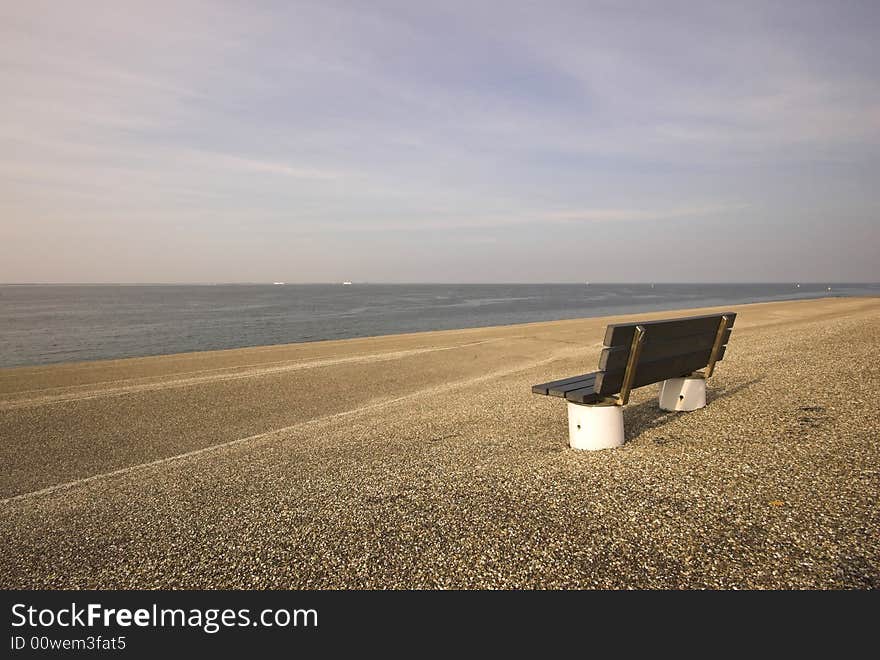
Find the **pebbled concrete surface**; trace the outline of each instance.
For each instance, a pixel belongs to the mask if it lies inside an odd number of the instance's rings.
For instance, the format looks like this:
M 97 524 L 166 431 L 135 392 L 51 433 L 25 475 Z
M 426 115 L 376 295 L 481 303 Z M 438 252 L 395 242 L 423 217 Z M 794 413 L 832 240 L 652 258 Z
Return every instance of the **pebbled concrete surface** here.
M 530 395 L 529 385 L 594 369 L 606 319 L 593 319 L 0 371 L 0 534 L 0 586 L 12 588 L 869 588 L 880 587 L 880 299 L 829 299 L 741 306 L 729 352 L 710 382 L 709 407 L 692 413 L 664 413 L 656 407 L 657 386 L 637 389 L 624 413 L 628 442 L 621 449 L 584 453 L 568 449 L 565 407 L 559 399 Z M 612 319 L 665 318 L 675 312 Z

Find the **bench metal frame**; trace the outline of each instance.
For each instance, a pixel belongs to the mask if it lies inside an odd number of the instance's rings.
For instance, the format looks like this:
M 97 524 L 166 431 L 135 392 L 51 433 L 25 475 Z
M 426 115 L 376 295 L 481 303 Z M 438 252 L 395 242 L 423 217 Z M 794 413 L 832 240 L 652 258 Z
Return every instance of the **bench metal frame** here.
M 721 318 L 712 350 L 709 362 L 706 368 L 705 377 L 707 378 L 712 376 L 720 349 L 721 348 L 725 332 L 727 329 L 730 321 L 729 317 L 725 314 Z

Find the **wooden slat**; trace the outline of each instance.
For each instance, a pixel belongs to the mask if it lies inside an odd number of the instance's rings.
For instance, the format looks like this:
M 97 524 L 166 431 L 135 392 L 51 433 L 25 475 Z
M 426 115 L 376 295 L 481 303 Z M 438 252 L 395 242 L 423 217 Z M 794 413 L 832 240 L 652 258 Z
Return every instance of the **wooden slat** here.
M 648 362 L 640 361 L 637 367 L 633 388 L 640 387 L 665 380 L 671 378 L 682 377 L 707 365 L 711 354 L 711 348 L 709 349 Z M 623 369 L 618 371 L 598 372 L 594 391 L 600 396 L 608 396 L 619 392 L 623 381 L 624 373 Z M 721 348 L 718 360 L 723 357 L 725 349 Z
M 595 381 L 596 372 L 591 372 L 593 373 L 584 374 L 550 382 L 532 386 L 532 392 L 538 394 L 549 395 L 552 388 L 559 388 L 577 382 L 582 382 L 588 379 Z
M 576 403 L 585 404 L 590 404 L 598 402 L 601 397 L 597 394 L 593 388 L 584 388 L 582 389 L 573 390 L 566 393 L 566 400 Z
M 683 337 L 717 332 L 723 314 L 729 317 L 728 327 L 732 327 L 735 321 L 736 313 L 730 312 L 725 312 L 716 314 L 655 321 L 609 325 L 606 330 L 604 344 L 609 347 L 630 345 L 634 335 L 636 325 L 644 326 L 647 332 L 646 337 L 661 341 Z
M 554 385 L 548 389 L 549 396 L 565 397 L 566 393 L 577 389 L 595 388 L 596 376 L 598 372 L 587 375 L 589 376 L 583 379 L 559 385 Z
M 665 340 L 654 338 L 649 330 L 646 334 L 640 357 L 640 362 L 647 362 L 679 355 L 711 349 L 714 344 L 717 331 Z M 623 345 L 605 348 L 600 355 L 599 364 L 599 369 L 603 371 L 612 371 L 625 369 L 631 348 L 631 343 Z M 721 345 L 727 344 L 732 331 L 728 328 Z

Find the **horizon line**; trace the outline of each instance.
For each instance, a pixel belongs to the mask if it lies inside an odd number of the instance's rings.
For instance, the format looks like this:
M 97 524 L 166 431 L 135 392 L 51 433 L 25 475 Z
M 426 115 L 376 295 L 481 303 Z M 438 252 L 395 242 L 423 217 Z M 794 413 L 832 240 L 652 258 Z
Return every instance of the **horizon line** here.
M 136 281 L 66 282 L 0 282 L 0 286 L 291 286 L 314 285 L 359 285 L 555 285 L 632 285 L 683 284 L 711 285 L 730 284 L 783 284 L 804 285 L 855 284 L 879 285 L 880 281 L 830 280 L 751 280 L 705 281 L 650 280 L 631 281 L 618 280 L 604 281 L 571 280 L 567 281 L 396 281 L 370 280 L 357 281 L 353 280 L 299 281 L 279 281 L 275 282 L 255 280 L 251 281 L 168 281 L 164 282 Z

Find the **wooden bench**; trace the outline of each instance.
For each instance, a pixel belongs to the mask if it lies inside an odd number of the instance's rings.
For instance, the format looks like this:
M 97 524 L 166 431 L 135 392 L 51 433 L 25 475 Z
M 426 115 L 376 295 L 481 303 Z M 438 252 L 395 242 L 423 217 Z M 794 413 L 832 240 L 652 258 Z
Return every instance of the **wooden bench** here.
M 632 389 L 662 381 L 660 404 L 666 410 L 692 410 L 705 406 L 705 379 L 712 375 L 717 362 L 723 359 L 736 316 L 734 312 L 664 320 L 608 325 L 597 371 L 533 386 L 532 393 L 563 398 L 568 402 L 571 447 L 596 450 L 623 444 L 623 422 L 620 408 L 627 403 Z

